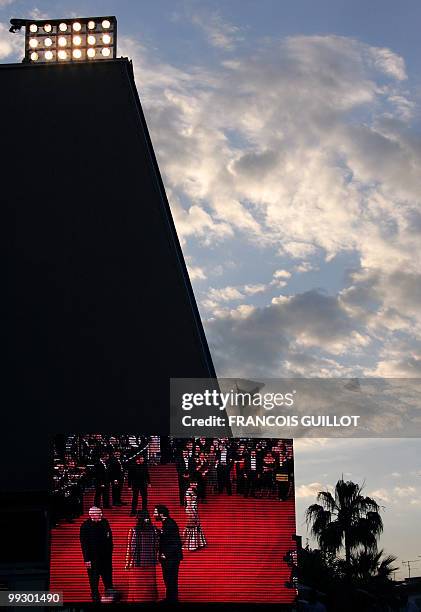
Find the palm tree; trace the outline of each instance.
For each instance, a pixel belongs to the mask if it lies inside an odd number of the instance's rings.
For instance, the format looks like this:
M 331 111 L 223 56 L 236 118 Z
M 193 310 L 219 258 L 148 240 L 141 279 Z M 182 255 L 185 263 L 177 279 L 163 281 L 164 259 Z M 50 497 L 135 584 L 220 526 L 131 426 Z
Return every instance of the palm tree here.
M 310 505 L 306 512 L 306 522 L 322 551 L 335 554 L 345 549 L 345 565 L 348 575 L 351 571 L 351 554 L 361 548 L 366 551 L 377 551 L 377 541 L 383 529 L 383 524 L 379 513 L 380 508 L 376 501 L 362 494 L 363 486 L 349 481 L 345 482 L 342 477 L 335 486 L 334 495 L 327 491 L 320 491 L 317 496 L 317 504 Z
M 378 581 L 383 582 L 391 580 L 393 574 L 398 568 L 393 566 L 397 558 L 395 555 L 385 555 L 383 550 L 376 551 L 362 550 L 356 554 L 352 560 L 352 572 L 355 577 L 361 581 L 367 581 L 371 579 L 375 579 Z

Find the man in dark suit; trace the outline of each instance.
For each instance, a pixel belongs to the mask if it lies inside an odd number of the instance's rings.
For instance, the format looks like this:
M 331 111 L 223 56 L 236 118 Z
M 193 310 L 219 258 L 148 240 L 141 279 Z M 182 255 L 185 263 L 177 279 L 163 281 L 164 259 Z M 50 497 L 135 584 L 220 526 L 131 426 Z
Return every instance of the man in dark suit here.
M 246 486 L 246 471 L 245 473 L 247 455 L 246 450 L 244 444 L 239 444 L 235 451 L 233 452 L 234 466 L 236 485 L 236 492 L 239 494 L 244 494 Z
M 93 507 L 89 509 L 89 519 L 83 522 L 80 529 L 80 540 L 84 562 L 87 569 L 92 597 L 93 602 L 100 602 L 99 585 L 99 580 L 101 576 L 104 586 L 106 595 L 108 595 L 113 588 L 112 577 L 112 560 L 113 542 L 111 529 L 107 520 L 103 517 L 101 508 Z
M 179 495 L 180 505 L 184 507 L 185 499 L 185 494 L 189 486 L 190 479 L 194 473 L 196 464 L 193 458 L 189 456 L 189 452 L 187 449 L 183 449 L 182 456 L 177 459 L 176 463 L 176 467 L 178 475 Z
M 154 514 L 155 520 L 162 523 L 159 538 L 159 548 L 158 555 L 162 570 L 163 577 L 166 588 L 166 596 L 165 601 L 174 603 L 178 601 L 178 581 L 179 567 L 180 563 L 183 558 L 182 549 L 182 544 L 178 526 L 176 522 L 171 518 L 168 508 L 163 505 L 157 505 L 154 510 Z
M 210 440 L 204 437 L 200 437 L 198 441 L 197 440 L 196 445 L 200 447 L 200 452 L 204 453 L 206 454 L 209 450 L 210 444 Z
M 218 450 L 217 457 L 217 470 L 218 492 L 222 493 L 225 487 L 228 495 L 232 495 L 231 474 L 231 469 L 232 469 L 234 460 L 232 452 L 223 442 Z
M 94 506 L 99 507 L 101 506 L 101 498 L 103 503 L 103 508 L 110 508 L 109 491 L 110 485 L 108 461 L 109 457 L 109 453 L 104 453 L 99 461 L 95 464 L 93 473 L 95 488 Z
M 262 468 L 261 462 L 261 458 L 258 454 L 255 449 L 252 449 L 246 459 L 245 464 L 245 471 L 244 476 L 245 482 L 244 491 L 245 497 L 249 496 L 254 497 L 259 488 L 260 481 Z
M 121 497 L 124 480 L 124 469 L 123 464 L 121 460 L 121 452 L 117 450 L 111 455 L 108 465 L 109 471 L 109 477 L 111 484 L 112 504 L 115 506 L 119 506 L 123 505 L 122 499 Z
M 135 463 L 129 466 L 128 473 L 128 485 L 132 490 L 132 496 L 131 515 L 136 516 L 139 492 L 142 498 L 142 510 L 147 510 L 147 499 L 148 489 L 151 485 L 149 472 L 145 461 L 145 457 L 141 454 L 135 458 Z

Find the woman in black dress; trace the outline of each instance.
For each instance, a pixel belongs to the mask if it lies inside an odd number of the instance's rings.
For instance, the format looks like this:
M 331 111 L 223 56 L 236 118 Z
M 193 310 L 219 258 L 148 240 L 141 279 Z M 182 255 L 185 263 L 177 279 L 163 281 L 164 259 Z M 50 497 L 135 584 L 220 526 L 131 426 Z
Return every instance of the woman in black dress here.
M 126 559 L 126 564 L 125 568 L 129 571 L 129 588 L 128 601 L 134 602 L 149 601 L 157 601 L 158 595 L 156 569 L 158 561 L 158 534 L 156 529 L 151 523 L 148 511 L 144 510 L 138 512 L 136 525 L 129 529 L 128 535 Z

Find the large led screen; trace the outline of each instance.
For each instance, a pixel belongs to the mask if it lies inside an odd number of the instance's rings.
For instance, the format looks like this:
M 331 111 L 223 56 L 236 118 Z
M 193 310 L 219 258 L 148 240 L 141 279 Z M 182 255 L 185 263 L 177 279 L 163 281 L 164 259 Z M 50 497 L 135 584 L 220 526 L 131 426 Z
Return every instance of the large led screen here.
M 120 601 L 138 603 L 148 601 L 294 603 L 296 591 L 289 561 L 295 554 L 294 460 L 292 440 L 264 439 L 178 439 L 158 436 L 89 434 L 85 435 L 56 435 L 53 448 L 51 557 L 50 590 L 63 592 L 65 603 Z

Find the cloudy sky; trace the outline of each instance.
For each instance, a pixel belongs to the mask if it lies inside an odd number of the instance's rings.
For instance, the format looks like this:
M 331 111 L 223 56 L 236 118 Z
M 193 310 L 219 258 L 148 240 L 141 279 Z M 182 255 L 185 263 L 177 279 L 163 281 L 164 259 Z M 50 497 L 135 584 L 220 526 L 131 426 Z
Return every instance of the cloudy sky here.
M 7 33 L 10 16 L 35 18 L 116 14 L 119 26 L 119 52 L 134 61 L 138 87 L 219 376 L 354 376 L 417 377 L 421 375 L 421 114 L 421 4 L 416 0 L 370 0 L 297 0 L 280 2 L 276 0 L 157 0 L 153 2 L 96 0 L 54 1 L 0 0 L 0 62 L 21 61 L 24 37 Z M 421 555 L 419 521 L 421 510 L 421 445 L 416 441 L 329 441 L 297 442 L 297 529 L 304 534 L 303 511 L 321 487 L 331 486 L 340 475 L 366 482 L 366 491 L 378 497 L 384 507 L 384 548 L 408 560 Z

